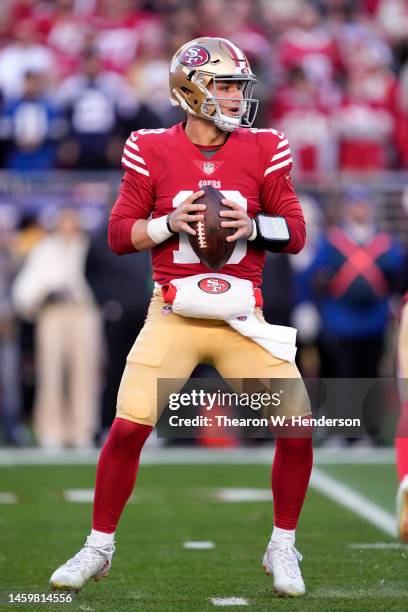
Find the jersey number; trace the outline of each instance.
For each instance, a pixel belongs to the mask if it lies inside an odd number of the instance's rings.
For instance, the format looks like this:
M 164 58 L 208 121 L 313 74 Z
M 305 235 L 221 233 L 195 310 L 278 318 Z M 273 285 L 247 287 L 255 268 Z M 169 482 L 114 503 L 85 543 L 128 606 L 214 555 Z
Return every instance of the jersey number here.
M 173 261 L 177 264 L 193 264 L 200 263 L 200 260 L 194 252 L 189 242 L 187 234 L 183 232 L 179 234 L 179 246 L 178 250 L 173 251 Z M 247 240 L 241 239 L 236 242 L 235 248 L 227 264 L 239 264 L 246 255 L 247 247 Z M 226 199 L 232 200 L 242 207 L 246 212 L 247 208 L 247 199 L 243 197 L 239 191 L 231 190 L 221 190 Z M 174 198 L 172 203 L 174 208 L 176 208 L 188 197 L 192 195 L 193 191 L 186 191 L 179 191 Z

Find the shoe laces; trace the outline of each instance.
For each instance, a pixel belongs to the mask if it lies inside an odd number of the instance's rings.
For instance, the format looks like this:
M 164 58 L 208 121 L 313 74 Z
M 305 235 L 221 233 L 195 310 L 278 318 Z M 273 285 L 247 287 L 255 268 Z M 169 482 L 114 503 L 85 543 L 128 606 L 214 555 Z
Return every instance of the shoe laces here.
M 100 562 L 101 558 L 101 554 L 108 561 L 110 553 L 114 551 L 114 545 L 107 545 L 103 547 L 97 548 L 93 547 L 86 543 L 84 547 L 72 558 L 65 565 L 70 569 L 80 569 L 86 567 L 95 562 Z
M 302 560 L 302 556 L 296 548 L 289 542 L 285 542 L 277 544 L 271 544 L 271 552 L 273 556 L 278 559 L 283 566 L 287 575 L 291 578 L 297 578 L 300 574 L 300 570 L 298 564 Z

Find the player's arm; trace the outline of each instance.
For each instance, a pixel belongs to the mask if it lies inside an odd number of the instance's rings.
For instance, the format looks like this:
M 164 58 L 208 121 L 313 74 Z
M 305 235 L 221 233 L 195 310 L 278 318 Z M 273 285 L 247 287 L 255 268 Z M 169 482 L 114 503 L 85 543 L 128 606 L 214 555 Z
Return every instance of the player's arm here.
M 122 161 L 125 171 L 119 195 L 110 214 L 108 226 L 108 242 L 112 251 L 119 255 L 151 249 L 169 238 L 175 233 L 183 231 L 195 235 L 195 231 L 188 225 L 189 222 L 201 220 L 204 216 L 198 212 L 205 210 L 205 206 L 194 204 L 195 199 L 203 195 L 201 191 L 191 195 L 174 210 L 171 214 L 150 218 L 154 210 L 155 196 L 149 172 L 137 139 L 131 135 L 125 144 Z
M 271 130 L 276 136 L 272 142 L 269 133 L 262 136 L 260 141 L 261 147 L 264 151 L 264 168 L 261 192 L 261 213 L 256 216 L 254 246 L 273 252 L 298 253 L 304 246 L 306 235 L 304 216 L 296 193 L 293 186 L 290 174 L 292 166 L 292 157 L 289 144 L 284 134 Z
M 260 130 L 257 135 L 259 151 L 261 156 L 260 167 L 262 172 L 260 201 L 261 205 L 261 212 L 257 214 L 253 223 L 255 232 L 247 239 L 252 240 L 255 247 L 274 252 L 298 253 L 304 246 L 306 236 L 304 216 L 290 176 L 290 172 L 292 165 L 292 157 L 289 144 L 284 134 L 272 130 Z
M 145 250 L 154 246 L 154 244 L 143 229 L 147 224 L 147 219 L 150 215 L 152 211 L 154 202 L 154 195 L 149 180 L 145 177 L 134 176 L 130 171 L 126 171 L 123 178 L 119 195 L 110 213 L 108 225 L 108 240 L 109 246 L 113 252 L 119 255 Z
M 196 221 L 203 220 L 204 216 L 198 212 L 205 210 L 205 205 L 194 204 L 195 200 L 203 195 L 204 192 L 200 191 L 190 196 L 173 211 L 167 215 L 148 220 L 141 219 L 135 222 L 132 228 L 131 239 L 132 243 L 136 250 L 141 251 L 152 248 L 171 237 L 174 233 L 185 232 L 195 236 L 196 231 L 189 226 L 189 223 Z
M 128 179 L 124 176 L 120 194 L 111 212 L 108 227 L 108 242 L 112 251 L 120 255 L 137 251 L 143 251 L 153 248 L 176 233 L 185 232 L 193 235 L 197 234 L 188 224 L 194 221 L 203 220 L 203 215 L 199 212 L 205 210 L 205 205 L 193 204 L 195 200 L 203 195 L 202 191 L 194 193 L 183 202 L 170 214 L 146 220 L 148 198 L 144 200 L 135 196 L 135 190 L 127 183 Z
M 282 252 L 295 254 L 301 251 L 305 243 L 306 237 L 305 221 L 302 209 L 296 193 L 294 189 L 290 175 L 284 171 L 277 176 L 273 176 L 267 179 L 263 186 L 261 197 L 263 215 L 259 215 L 257 219 L 257 236 L 255 241 L 256 245 L 273 252 Z

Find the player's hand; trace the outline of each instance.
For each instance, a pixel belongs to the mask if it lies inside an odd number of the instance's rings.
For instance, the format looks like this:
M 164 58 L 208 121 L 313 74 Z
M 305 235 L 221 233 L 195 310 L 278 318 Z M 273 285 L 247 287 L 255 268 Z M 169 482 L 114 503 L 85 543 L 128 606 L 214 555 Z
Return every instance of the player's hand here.
M 196 235 L 196 231 L 188 224 L 197 221 L 204 220 L 204 216 L 202 213 L 206 208 L 206 206 L 202 204 L 194 204 L 194 201 L 204 195 L 204 191 L 199 191 L 192 194 L 177 207 L 169 216 L 169 225 L 174 232 L 184 232 L 192 235 Z
M 226 241 L 231 242 L 235 241 L 241 238 L 247 238 L 251 235 L 253 228 L 252 222 L 243 208 L 235 202 L 223 198 L 221 203 L 231 208 L 231 210 L 222 211 L 219 213 L 221 217 L 225 217 L 229 219 L 221 222 L 221 226 L 227 228 L 236 228 L 236 232 L 230 236 L 226 238 Z

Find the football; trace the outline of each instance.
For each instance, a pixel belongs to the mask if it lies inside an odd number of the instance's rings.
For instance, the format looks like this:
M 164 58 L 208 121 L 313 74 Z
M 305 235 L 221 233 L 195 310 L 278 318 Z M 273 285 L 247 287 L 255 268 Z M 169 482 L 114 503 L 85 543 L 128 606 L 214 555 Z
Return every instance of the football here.
M 235 247 L 236 242 L 227 242 L 226 238 L 235 232 L 235 228 L 224 228 L 220 226 L 223 219 L 219 214 L 222 210 L 232 210 L 227 206 L 223 205 L 221 201 L 225 196 L 213 187 L 207 185 L 201 189 L 206 193 L 200 198 L 194 201 L 197 204 L 206 204 L 206 209 L 204 212 L 204 220 L 191 223 L 191 227 L 196 231 L 196 236 L 188 235 L 189 241 L 192 248 L 203 264 L 212 270 L 220 270 L 226 263 L 229 259 Z

